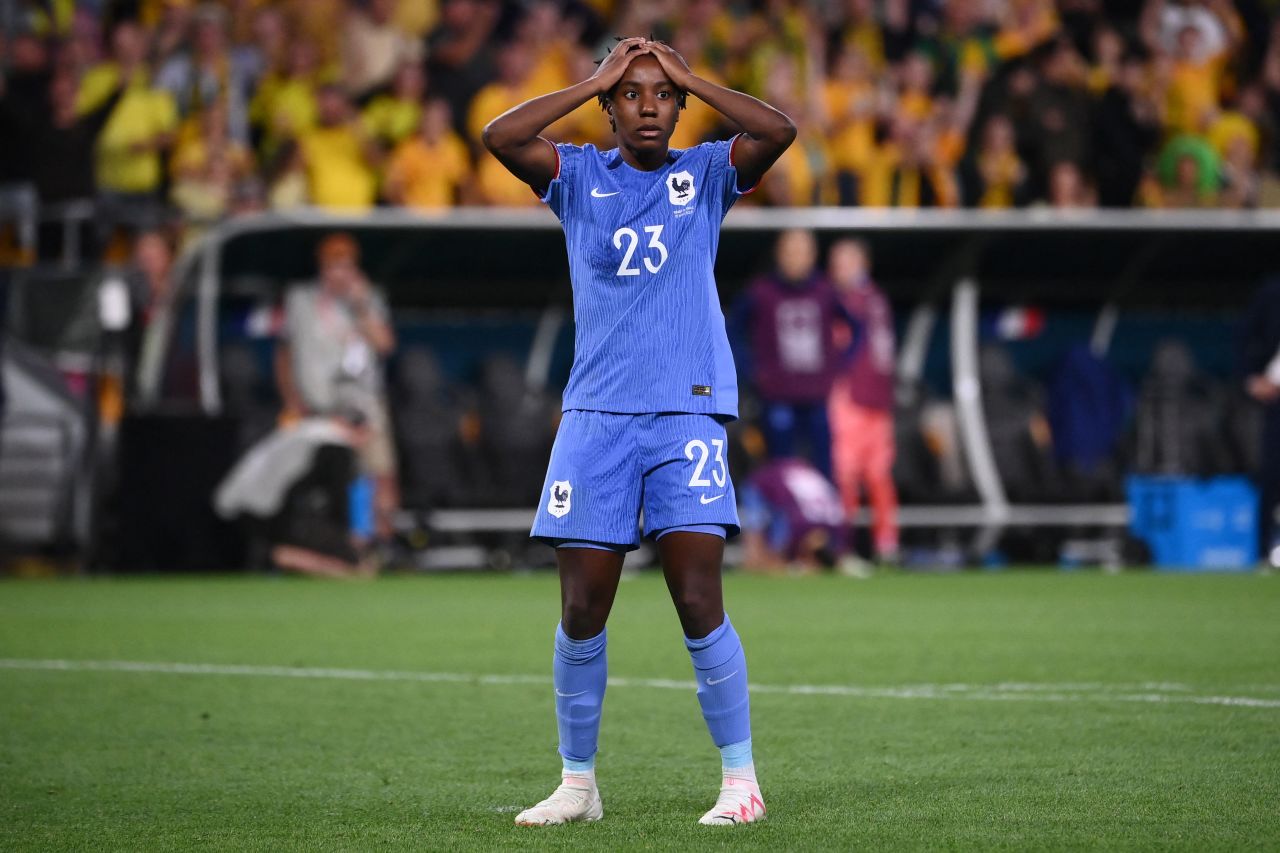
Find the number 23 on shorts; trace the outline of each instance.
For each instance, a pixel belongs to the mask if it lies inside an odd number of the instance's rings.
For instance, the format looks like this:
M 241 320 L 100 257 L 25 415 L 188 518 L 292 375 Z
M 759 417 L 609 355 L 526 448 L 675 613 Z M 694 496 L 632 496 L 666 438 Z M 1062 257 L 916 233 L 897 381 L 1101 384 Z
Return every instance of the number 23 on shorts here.
M 695 465 L 688 484 L 689 488 L 710 488 L 713 480 L 716 487 L 723 489 L 727 483 L 727 470 L 723 454 L 725 442 L 723 439 L 711 439 L 710 444 L 714 451 L 713 467 L 710 472 L 706 471 L 708 460 L 712 453 L 707 443 L 700 439 L 691 439 L 684 447 L 684 456 Z M 711 479 L 706 479 L 705 473 L 710 473 Z

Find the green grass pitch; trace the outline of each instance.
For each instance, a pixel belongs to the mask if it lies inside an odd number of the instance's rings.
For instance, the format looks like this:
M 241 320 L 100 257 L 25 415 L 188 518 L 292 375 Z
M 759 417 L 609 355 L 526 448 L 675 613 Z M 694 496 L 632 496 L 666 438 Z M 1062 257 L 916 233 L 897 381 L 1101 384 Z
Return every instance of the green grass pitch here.
M 863 580 L 727 577 L 727 605 L 745 642 L 753 685 L 754 750 L 770 816 L 760 825 L 736 828 L 697 827 L 719 784 L 718 759 L 700 718 L 679 628 L 659 576 L 648 574 L 624 581 L 610 626 L 611 687 L 606 699 L 598 772 L 606 814 L 600 824 L 526 830 L 512 826 L 514 811 L 545 796 L 559 778 L 549 672 L 558 597 L 551 575 L 395 577 L 348 584 L 269 578 L 0 581 L 0 850 L 144 850 L 703 849 L 1280 849 L 1280 577 L 1029 572 L 885 577 Z

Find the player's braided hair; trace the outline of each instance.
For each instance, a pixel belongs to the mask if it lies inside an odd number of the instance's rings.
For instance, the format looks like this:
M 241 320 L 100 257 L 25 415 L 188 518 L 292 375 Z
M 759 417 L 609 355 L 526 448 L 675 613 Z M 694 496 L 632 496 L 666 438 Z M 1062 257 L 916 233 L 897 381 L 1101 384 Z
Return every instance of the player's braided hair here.
M 681 89 L 677 89 L 676 99 L 678 108 L 682 110 L 686 107 L 687 99 L 687 92 Z M 611 98 L 610 93 L 603 93 L 597 96 L 598 103 L 602 111 L 607 111 Z M 600 65 L 608 55 L 595 61 L 595 65 Z M 653 39 L 651 34 L 649 41 L 656 41 L 663 44 L 667 44 L 665 41 Z M 613 39 L 618 42 L 622 41 L 623 37 L 618 36 Z

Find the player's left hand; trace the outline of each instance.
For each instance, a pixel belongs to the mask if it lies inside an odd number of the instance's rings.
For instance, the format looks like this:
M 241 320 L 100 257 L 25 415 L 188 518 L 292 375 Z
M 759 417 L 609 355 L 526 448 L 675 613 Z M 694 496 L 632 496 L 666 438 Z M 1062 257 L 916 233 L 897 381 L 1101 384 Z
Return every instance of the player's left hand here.
M 651 41 L 646 43 L 649 52 L 657 58 L 664 71 L 675 86 L 687 92 L 695 76 L 684 58 L 676 51 L 664 42 L 656 41 Z

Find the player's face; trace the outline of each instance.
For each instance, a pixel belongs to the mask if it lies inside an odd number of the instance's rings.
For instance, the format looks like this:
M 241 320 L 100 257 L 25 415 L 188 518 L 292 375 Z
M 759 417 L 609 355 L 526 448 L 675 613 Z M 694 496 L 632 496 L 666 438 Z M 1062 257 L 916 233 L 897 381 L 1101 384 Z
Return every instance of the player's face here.
M 666 150 L 678 117 L 677 89 L 663 71 L 656 58 L 646 55 L 633 60 L 612 93 L 611 102 L 611 114 L 616 124 L 616 134 L 619 145 L 637 151 Z

